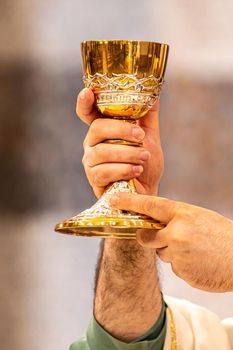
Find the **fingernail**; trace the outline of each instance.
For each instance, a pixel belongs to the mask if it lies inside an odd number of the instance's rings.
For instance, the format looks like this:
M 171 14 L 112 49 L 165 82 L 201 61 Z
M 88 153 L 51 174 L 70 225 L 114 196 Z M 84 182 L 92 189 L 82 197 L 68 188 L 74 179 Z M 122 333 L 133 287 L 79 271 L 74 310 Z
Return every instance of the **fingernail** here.
M 84 100 L 86 97 L 86 88 L 82 90 L 79 95 L 79 99 Z
M 119 201 L 119 199 L 117 195 L 112 195 L 109 199 L 109 201 L 112 206 L 116 206 Z
M 133 171 L 135 175 L 140 175 L 143 171 L 143 167 L 139 165 L 140 166 L 133 166 Z
M 133 138 L 134 137 L 138 140 L 143 140 L 145 134 L 143 130 L 137 127 L 138 128 L 133 128 L 132 131 Z
M 141 152 L 141 153 L 139 157 L 139 159 L 143 161 L 147 161 L 150 157 L 150 153 L 148 151 L 145 151 Z

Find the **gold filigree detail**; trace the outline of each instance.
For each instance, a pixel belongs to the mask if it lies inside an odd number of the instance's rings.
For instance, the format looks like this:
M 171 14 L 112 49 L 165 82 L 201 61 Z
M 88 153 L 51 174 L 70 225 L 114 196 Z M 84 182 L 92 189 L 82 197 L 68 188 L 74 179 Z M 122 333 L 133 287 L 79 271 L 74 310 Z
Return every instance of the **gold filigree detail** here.
M 95 75 L 85 76 L 83 78 L 84 83 L 86 87 L 93 89 L 94 92 L 98 92 L 102 90 L 110 92 L 117 91 L 134 91 L 138 93 L 142 93 L 145 92 L 150 93 L 157 96 L 159 95 L 163 84 L 163 78 L 157 78 L 152 75 L 141 78 L 138 77 L 137 74 L 114 74 L 114 72 L 110 78 L 107 74 L 96 73 Z
M 98 117 L 118 119 L 128 121 L 135 121 L 145 116 L 151 108 L 159 96 L 162 85 L 165 72 L 168 54 L 168 45 L 159 43 L 152 42 L 124 40 L 99 40 L 95 41 L 86 41 L 81 44 L 84 73 L 84 83 L 87 88 L 91 88 L 94 94 L 96 109 L 100 112 Z M 130 184 L 121 182 L 108 189 L 107 193 L 93 207 L 70 219 L 65 220 L 57 225 L 55 229 L 59 232 L 84 236 L 110 237 L 119 238 L 135 238 L 138 230 L 145 230 L 149 232 L 163 228 L 164 224 L 144 215 L 122 211 L 119 212 L 109 206 L 108 199 L 109 191 L 131 191 Z M 129 143 L 129 141 L 117 139 L 117 140 L 106 141 L 116 144 L 125 144 L 135 146 L 140 146 L 140 143 Z
M 121 217 L 122 215 L 122 210 L 112 208 L 109 203 L 109 198 L 112 194 L 121 192 L 136 193 L 133 183 L 133 181 L 129 182 L 125 181 L 118 181 L 109 186 L 105 193 L 102 196 L 91 208 L 87 209 L 76 216 L 76 218 L 86 216 L 90 217 L 94 217 L 100 215 L 103 217 L 106 216 L 112 216 Z M 129 217 L 131 215 L 130 211 L 129 213 Z
M 135 74 L 114 74 L 110 77 L 106 74 L 97 73 L 93 75 L 87 75 L 83 77 L 84 84 L 87 88 L 91 88 L 95 94 L 96 102 L 98 107 L 103 114 L 115 117 L 118 115 L 129 117 L 130 112 L 136 118 L 144 115 L 154 104 L 160 93 L 163 83 L 163 78 L 158 78 L 152 75 L 140 78 Z M 115 116 L 113 106 L 120 106 Z M 123 106 L 128 106 L 125 116 Z M 138 110 L 131 109 L 134 105 Z M 102 109 L 100 108 L 106 106 L 106 108 Z
M 134 185 L 133 180 L 128 181 L 121 181 L 111 184 L 106 191 L 98 201 L 90 208 L 71 218 L 66 220 L 56 226 L 56 231 L 66 233 L 85 236 L 110 237 L 129 239 L 136 238 L 137 229 L 161 230 L 165 225 L 157 221 L 144 215 L 135 213 L 130 211 L 126 211 L 112 208 L 109 202 L 109 198 L 112 194 L 122 192 L 135 193 L 136 191 Z

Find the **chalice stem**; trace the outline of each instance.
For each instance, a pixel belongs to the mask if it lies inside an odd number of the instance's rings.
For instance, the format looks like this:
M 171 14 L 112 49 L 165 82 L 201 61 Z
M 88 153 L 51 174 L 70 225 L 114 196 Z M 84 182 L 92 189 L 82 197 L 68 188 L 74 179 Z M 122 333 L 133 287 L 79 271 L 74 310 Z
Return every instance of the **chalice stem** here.
M 153 42 L 122 40 L 101 40 L 83 42 L 81 46 L 84 76 L 83 79 L 85 87 L 91 88 L 95 96 L 95 103 L 96 107 L 103 117 L 123 120 L 126 122 L 136 123 L 138 119 L 144 117 L 153 106 L 159 95 L 163 84 L 169 48 L 166 44 Z M 121 192 L 136 193 L 133 179 L 129 181 L 119 181 L 108 186 L 101 198 L 90 208 L 73 217 L 62 222 L 56 225 L 55 230 L 59 232 L 76 235 L 89 236 L 119 238 L 135 238 L 138 230 L 149 231 L 163 228 L 164 224 L 147 216 L 135 213 L 117 209 L 110 207 L 109 198 L 113 193 Z M 106 143 L 135 146 L 142 146 L 142 143 L 119 139 L 117 140 L 105 140 Z

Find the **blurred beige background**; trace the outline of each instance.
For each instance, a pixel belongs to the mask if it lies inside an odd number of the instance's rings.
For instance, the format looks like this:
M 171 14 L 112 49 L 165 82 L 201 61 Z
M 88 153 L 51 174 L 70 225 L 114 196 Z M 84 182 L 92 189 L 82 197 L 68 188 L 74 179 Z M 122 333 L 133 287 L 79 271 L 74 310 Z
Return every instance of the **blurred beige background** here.
M 87 129 L 75 116 L 75 100 L 81 85 L 80 41 L 90 39 L 135 39 L 163 41 L 171 45 L 166 82 L 162 95 L 161 122 L 161 135 L 166 161 L 166 170 L 160 189 L 161 195 L 209 207 L 233 218 L 233 48 L 231 44 L 233 36 L 233 4 L 231 0 L 206 0 L 190 2 L 184 0 L 142 1 L 125 0 L 109 1 L 14 0 L 7 1 L 1 0 L 0 5 L 0 111 L 1 115 L 0 140 L 0 182 L 1 186 L 0 217 L 1 238 L 0 251 L 0 276 L 1 286 L 0 309 L 0 342 L 2 348 L 24 350 L 59 350 L 68 349 L 69 344 L 84 333 L 92 313 L 93 281 L 95 264 L 99 240 L 58 235 L 53 232 L 53 225 L 62 218 L 68 217 L 89 206 L 95 200 L 85 177 L 81 163 L 83 139 Z M 164 293 L 188 299 L 210 308 L 221 317 L 233 316 L 233 293 L 211 294 L 194 290 L 172 274 L 168 265 L 161 265 L 161 277 Z

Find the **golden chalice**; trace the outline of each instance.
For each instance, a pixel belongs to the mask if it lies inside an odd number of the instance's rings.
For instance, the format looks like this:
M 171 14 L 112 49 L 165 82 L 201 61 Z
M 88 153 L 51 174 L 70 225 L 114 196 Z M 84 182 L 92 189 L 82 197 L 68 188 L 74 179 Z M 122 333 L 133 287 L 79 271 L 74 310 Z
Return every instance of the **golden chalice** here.
M 119 119 L 134 123 L 148 112 L 158 98 L 163 83 L 169 49 L 168 45 L 154 42 L 115 40 L 107 41 L 104 40 L 100 41 L 88 41 L 81 44 L 84 74 L 84 82 L 85 86 L 93 90 L 97 109 L 102 113 L 103 117 Z M 133 180 L 129 181 L 119 181 L 109 186 L 101 198 L 90 208 L 75 216 L 56 225 L 55 230 L 59 232 L 76 235 L 121 238 L 135 238 L 137 231 L 141 229 L 145 230 L 160 229 L 165 225 L 149 217 L 135 213 L 114 209 L 110 205 L 108 199 L 110 195 L 116 192 L 136 192 Z M 114 144 L 126 144 L 140 147 L 141 143 L 119 140 L 105 140 Z

